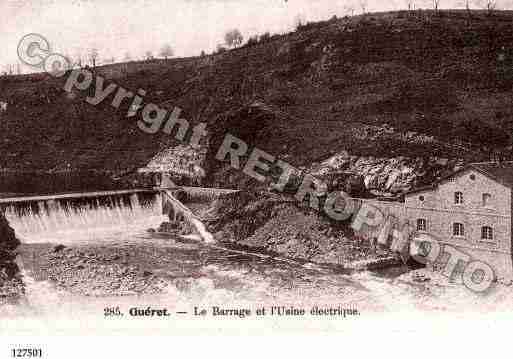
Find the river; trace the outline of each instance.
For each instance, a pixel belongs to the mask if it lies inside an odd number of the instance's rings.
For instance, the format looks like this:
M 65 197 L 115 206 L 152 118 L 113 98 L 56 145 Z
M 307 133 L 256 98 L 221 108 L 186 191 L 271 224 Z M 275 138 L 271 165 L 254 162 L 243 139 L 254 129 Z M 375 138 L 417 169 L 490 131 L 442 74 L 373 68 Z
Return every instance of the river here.
M 120 308 L 123 316 L 109 321 L 107 327 L 120 322 L 123 327 L 130 326 L 135 322 L 128 322 L 131 308 L 166 308 L 177 321 L 194 318 L 195 308 L 206 308 L 212 316 L 213 307 L 223 310 L 249 309 L 254 314 L 258 308 L 282 308 L 285 312 L 304 309 L 308 313 L 332 308 L 354 310 L 358 316 L 373 313 L 411 313 L 427 310 L 457 310 L 463 305 L 469 305 L 479 298 L 456 286 L 445 287 L 432 282 L 416 283 L 408 280 L 407 268 L 394 268 L 378 272 L 364 272 L 348 273 L 336 268 L 301 262 L 262 253 L 249 253 L 243 250 L 205 244 L 196 238 L 185 239 L 174 236 L 149 232 L 148 228 L 155 228 L 166 219 L 160 212 L 158 199 L 142 201 L 140 197 L 132 195 L 128 200 L 86 203 L 44 205 L 40 203 L 6 211 L 7 216 L 23 244 L 20 251 L 19 262 L 26 287 L 26 297 L 20 304 L 0 307 L 0 317 L 16 321 L 3 320 L 0 329 L 8 330 L 19 329 L 14 323 L 20 318 L 31 321 L 31 328 L 55 328 L 56 323 L 68 323 L 61 328 L 83 329 L 83 325 L 105 320 L 105 308 Z M 62 265 L 67 262 L 51 262 L 55 245 L 64 245 L 75 253 L 94 259 L 68 268 L 69 275 L 74 276 L 74 269 L 83 274 L 93 265 L 116 270 L 137 266 L 139 272 L 148 272 L 155 281 L 158 291 L 151 293 L 126 290 L 105 288 L 111 274 L 107 273 L 83 279 L 91 288 L 61 285 L 44 274 L 43 268 Z M 106 253 L 124 257 L 114 263 L 96 260 Z M 483 301 L 492 303 L 504 294 L 499 291 Z M 275 309 L 271 317 L 281 317 L 280 310 Z M 158 322 L 161 328 L 167 325 Z

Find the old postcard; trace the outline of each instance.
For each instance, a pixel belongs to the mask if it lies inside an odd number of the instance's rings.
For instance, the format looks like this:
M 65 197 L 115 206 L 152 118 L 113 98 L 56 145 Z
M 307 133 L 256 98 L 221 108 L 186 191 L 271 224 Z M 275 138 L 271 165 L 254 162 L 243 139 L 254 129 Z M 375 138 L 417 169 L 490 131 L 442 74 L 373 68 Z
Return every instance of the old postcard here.
M 455 324 L 472 331 L 462 317 L 493 331 L 491 318 L 511 318 L 513 287 L 513 16 L 511 1 L 440 0 L 399 2 L 328 0 L 1 0 L 0 5 L 0 293 L 0 332 L 6 335 L 66 335 L 130 333 L 136 335 L 275 333 L 382 333 L 387 331 L 446 332 Z M 41 346 L 11 346 L 5 354 L 12 357 L 47 357 Z

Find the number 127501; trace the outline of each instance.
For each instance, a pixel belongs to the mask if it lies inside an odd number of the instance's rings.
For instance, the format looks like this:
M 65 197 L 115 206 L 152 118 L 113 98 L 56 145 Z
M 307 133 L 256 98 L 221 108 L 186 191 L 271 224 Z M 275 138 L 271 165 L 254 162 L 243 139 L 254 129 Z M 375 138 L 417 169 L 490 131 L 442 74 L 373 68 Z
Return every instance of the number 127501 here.
M 13 358 L 41 358 L 42 356 L 42 349 L 38 348 L 15 348 L 11 350 L 11 354 Z

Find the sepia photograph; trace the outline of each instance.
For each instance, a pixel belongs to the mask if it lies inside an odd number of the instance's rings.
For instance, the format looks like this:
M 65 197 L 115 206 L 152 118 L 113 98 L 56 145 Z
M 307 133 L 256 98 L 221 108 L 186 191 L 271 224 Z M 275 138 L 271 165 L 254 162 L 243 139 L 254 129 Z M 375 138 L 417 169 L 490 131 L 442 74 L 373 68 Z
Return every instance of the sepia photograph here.
M 473 330 L 457 318 L 472 318 L 482 331 L 498 318 L 513 318 L 513 0 L 51 0 L 0 0 L 0 271 L 0 334 L 5 335 L 67 335 L 131 333 L 144 336 L 159 335 L 308 333 L 381 333 L 387 330 L 449 332 L 453 325 Z M 41 346 L 19 344 L 0 349 L 0 357 L 54 357 Z

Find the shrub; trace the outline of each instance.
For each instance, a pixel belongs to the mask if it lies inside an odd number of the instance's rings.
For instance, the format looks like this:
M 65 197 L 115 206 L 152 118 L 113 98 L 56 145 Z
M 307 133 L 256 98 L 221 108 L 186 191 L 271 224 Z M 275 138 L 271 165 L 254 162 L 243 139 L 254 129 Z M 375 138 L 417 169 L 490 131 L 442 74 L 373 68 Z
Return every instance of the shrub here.
M 247 42 L 246 46 L 254 46 L 258 44 L 259 43 L 259 39 L 257 35 L 250 37 Z
M 260 43 L 265 43 L 270 41 L 271 37 L 270 33 L 268 32 L 265 33 L 260 36 Z
M 229 31 L 225 34 L 225 42 L 228 46 L 233 48 L 237 47 L 241 45 L 243 40 L 243 36 L 242 35 L 238 29 L 234 29 Z
M 215 54 L 221 54 L 226 52 L 227 50 L 224 46 L 220 45 L 219 46 L 218 44 L 217 49 L 214 53 Z

